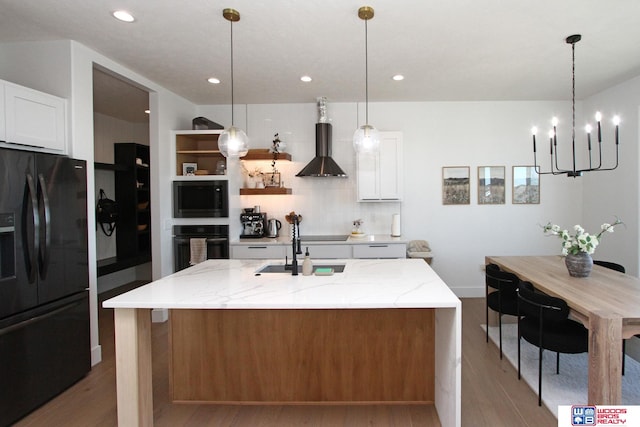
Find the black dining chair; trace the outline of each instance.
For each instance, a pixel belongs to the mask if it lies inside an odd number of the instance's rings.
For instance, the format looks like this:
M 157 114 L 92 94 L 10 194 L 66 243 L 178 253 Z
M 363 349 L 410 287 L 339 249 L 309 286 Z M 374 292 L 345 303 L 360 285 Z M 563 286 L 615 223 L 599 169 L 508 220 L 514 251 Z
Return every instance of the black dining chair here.
M 562 299 L 536 292 L 532 284 L 528 282 L 520 282 L 518 290 L 518 308 L 520 317 L 518 323 L 518 378 L 521 378 L 521 337 L 539 348 L 538 375 L 538 405 L 541 406 L 542 382 L 542 369 L 543 351 L 548 350 L 556 352 L 556 374 L 559 374 L 559 363 L 560 353 L 568 353 L 572 354 L 588 352 L 588 331 L 582 324 L 568 318 L 569 308 L 566 302 Z
M 623 273 L 627 273 L 625 267 L 620 264 L 608 261 L 597 260 L 593 260 L 593 265 L 597 265 L 613 270 Z M 622 344 L 622 361 L 621 372 L 623 376 L 625 373 L 625 364 L 626 344 L 626 340 L 623 339 Z
M 499 339 L 500 359 L 503 359 L 502 342 L 502 317 L 504 314 L 516 316 L 518 313 L 518 307 L 517 288 L 520 281 L 516 275 L 502 270 L 496 264 L 487 264 L 485 267 L 485 291 L 486 303 L 485 307 L 486 321 L 486 341 L 489 342 L 489 308 L 498 313 Z

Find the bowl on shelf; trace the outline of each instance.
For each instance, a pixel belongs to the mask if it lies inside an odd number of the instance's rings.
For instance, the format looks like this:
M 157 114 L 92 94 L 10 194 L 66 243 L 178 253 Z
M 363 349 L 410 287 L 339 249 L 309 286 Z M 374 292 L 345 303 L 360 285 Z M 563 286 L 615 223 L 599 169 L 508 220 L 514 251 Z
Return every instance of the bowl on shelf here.
M 147 208 L 149 204 L 149 201 L 145 201 L 147 202 L 142 202 L 138 203 L 138 208 L 139 210 L 143 210 Z
M 147 228 L 147 224 L 139 224 L 137 227 L 138 231 L 143 231 Z

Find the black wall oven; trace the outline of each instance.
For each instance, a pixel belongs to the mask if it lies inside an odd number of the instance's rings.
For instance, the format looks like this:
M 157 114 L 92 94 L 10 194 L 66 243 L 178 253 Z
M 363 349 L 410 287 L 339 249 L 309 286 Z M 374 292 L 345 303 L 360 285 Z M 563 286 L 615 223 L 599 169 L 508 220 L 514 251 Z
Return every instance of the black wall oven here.
M 174 253 L 174 272 L 182 270 L 190 266 L 191 256 L 191 239 L 206 239 L 206 259 L 229 259 L 229 236 L 228 225 L 176 225 L 173 227 Z
M 211 181 L 173 181 L 173 214 L 174 218 L 196 218 L 219 217 L 228 217 L 228 182 L 225 180 L 215 180 Z

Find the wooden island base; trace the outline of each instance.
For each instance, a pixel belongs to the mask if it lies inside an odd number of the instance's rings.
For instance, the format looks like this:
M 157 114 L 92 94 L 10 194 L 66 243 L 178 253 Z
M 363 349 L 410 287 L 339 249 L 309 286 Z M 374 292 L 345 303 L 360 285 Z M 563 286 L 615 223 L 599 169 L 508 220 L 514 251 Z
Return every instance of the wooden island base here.
M 435 399 L 435 332 L 434 309 L 242 309 L 170 310 L 170 377 L 172 398 L 174 402 L 257 403 L 311 403 L 362 402 L 433 403 Z

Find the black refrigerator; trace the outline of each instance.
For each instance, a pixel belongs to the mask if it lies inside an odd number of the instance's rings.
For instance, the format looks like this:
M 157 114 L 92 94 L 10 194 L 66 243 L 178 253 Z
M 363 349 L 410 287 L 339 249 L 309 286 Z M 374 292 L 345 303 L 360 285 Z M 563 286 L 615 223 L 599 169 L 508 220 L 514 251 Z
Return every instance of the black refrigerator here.
M 90 331 L 88 289 L 87 213 L 86 162 L 57 155 L 0 148 L 0 426 L 10 425 L 81 379 L 90 369 Z

